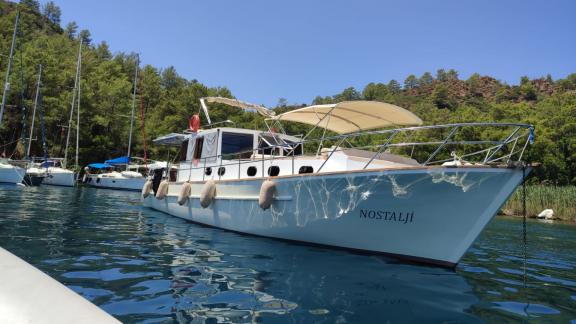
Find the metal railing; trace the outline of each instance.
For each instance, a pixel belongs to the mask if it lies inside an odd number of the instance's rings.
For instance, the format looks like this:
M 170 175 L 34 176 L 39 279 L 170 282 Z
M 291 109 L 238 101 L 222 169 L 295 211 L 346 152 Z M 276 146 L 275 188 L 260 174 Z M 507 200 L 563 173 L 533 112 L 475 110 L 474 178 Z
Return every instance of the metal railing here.
M 295 175 L 295 159 L 307 156 L 295 154 L 299 145 L 304 152 L 304 146 L 320 142 L 318 152 L 323 152 L 322 157 L 323 161 L 321 165 L 314 173 L 320 173 L 324 167 L 336 152 L 342 152 L 352 149 L 368 151 L 372 154 L 361 169 L 366 169 L 383 153 L 395 151 L 399 151 L 392 154 L 413 159 L 422 166 L 439 165 L 448 162 L 455 162 L 450 166 L 467 165 L 483 165 L 506 164 L 515 161 L 521 161 L 528 144 L 534 140 L 534 128 L 531 124 L 475 122 L 411 127 L 361 132 L 324 137 L 320 139 L 305 139 L 301 141 L 278 145 L 272 145 L 230 154 L 218 154 L 194 159 L 186 163 L 191 167 L 178 166 L 179 171 L 189 171 L 189 179 L 193 170 L 202 170 L 202 181 L 206 180 L 206 168 L 220 168 L 233 165 L 238 167 L 238 180 L 243 178 L 240 171 L 242 164 L 262 163 L 261 177 L 266 177 L 264 167 L 266 161 L 282 160 L 291 159 L 292 163 L 291 173 Z M 472 139 L 470 135 L 459 135 L 471 128 L 491 129 L 504 139 L 480 140 Z M 384 137 L 375 144 L 354 146 L 353 141 L 368 137 L 373 143 L 379 135 Z M 434 139 L 411 140 L 419 134 L 424 132 L 440 133 L 438 137 Z M 327 142 L 336 144 L 324 151 L 322 144 Z M 225 159 L 234 156 L 240 157 L 250 154 L 250 158 Z M 288 155 L 278 155 L 279 152 L 284 152 L 285 148 L 290 151 Z M 423 153 L 414 153 L 417 148 L 422 149 Z M 212 170 L 221 178 L 218 170 Z M 411 148 L 409 155 L 406 149 Z M 215 162 L 206 163 L 210 160 Z

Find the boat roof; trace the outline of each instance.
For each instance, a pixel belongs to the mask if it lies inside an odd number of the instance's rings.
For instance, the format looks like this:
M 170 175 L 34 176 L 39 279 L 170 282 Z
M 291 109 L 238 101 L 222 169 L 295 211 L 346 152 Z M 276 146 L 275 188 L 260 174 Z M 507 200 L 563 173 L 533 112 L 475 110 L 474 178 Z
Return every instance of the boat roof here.
M 199 130 L 198 133 L 187 133 L 189 134 L 174 133 L 168 134 L 157 138 L 152 141 L 156 144 L 159 145 L 177 146 L 186 140 L 194 137 L 216 132 L 226 132 L 237 133 L 252 134 L 266 136 L 277 136 L 282 139 L 289 140 L 295 142 L 299 140 L 299 138 L 285 134 L 277 133 L 273 133 L 265 131 L 245 129 L 241 128 L 219 127 L 220 128 L 215 128 L 203 130 Z
M 115 165 L 113 164 L 129 164 L 130 160 L 131 159 L 127 156 L 122 156 L 124 157 L 120 157 L 113 159 L 107 160 L 106 159 L 105 164 Z
M 114 166 L 104 163 L 90 163 L 92 164 L 88 164 L 87 167 L 97 169 L 104 169 L 111 168 Z
M 333 131 L 340 134 L 345 134 L 372 129 L 383 128 L 393 126 L 415 126 L 422 125 L 423 121 L 417 116 L 408 110 L 392 104 L 373 101 L 347 101 L 334 104 L 314 105 L 286 112 L 282 114 L 269 118 L 269 120 L 284 121 L 289 121 L 307 124 Z
M 177 133 L 169 133 L 171 134 L 164 135 L 157 138 L 152 141 L 156 144 L 163 145 L 175 145 L 175 146 L 179 145 L 189 137 L 185 134 Z
M 218 103 L 225 104 L 229 106 L 240 108 L 247 111 L 256 111 L 261 115 L 265 117 L 272 117 L 276 114 L 273 111 L 263 106 L 250 103 L 242 101 L 235 99 L 220 97 L 205 97 L 200 99 L 202 105 L 204 108 L 206 103 Z M 205 112 L 207 111 L 206 107 Z

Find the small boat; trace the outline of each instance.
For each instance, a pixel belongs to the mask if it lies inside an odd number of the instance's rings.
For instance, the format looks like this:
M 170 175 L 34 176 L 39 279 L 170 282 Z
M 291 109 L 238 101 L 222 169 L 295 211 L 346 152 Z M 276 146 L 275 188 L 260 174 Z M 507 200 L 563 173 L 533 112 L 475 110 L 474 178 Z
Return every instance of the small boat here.
M 85 167 L 85 173 L 83 182 L 89 186 L 97 188 L 114 189 L 125 190 L 140 191 L 144 185 L 147 179 L 148 172 L 152 172 L 157 169 L 167 169 L 167 162 L 152 161 L 148 164 L 130 164 L 127 156 L 105 161 L 105 163 L 92 163 Z
M 527 124 L 513 123 L 466 123 L 423 126 L 422 120 L 409 111 L 397 106 L 381 102 L 355 101 L 305 107 L 277 115 L 264 107 L 232 99 L 212 97 L 201 99 L 201 106 L 209 125 L 204 129 L 199 129 L 200 115 L 193 115 L 188 130 L 163 136 L 155 140 L 156 144 L 181 146 L 177 176 L 173 178 L 164 173 L 157 173 L 142 189 L 143 205 L 194 222 L 227 230 L 259 236 L 386 255 L 453 268 L 532 168 L 521 161 L 524 150 L 533 139 L 533 127 Z M 206 103 L 217 103 L 258 112 L 266 118 L 267 130 L 254 130 L 212 126 Z M 288 122 L 309 125 L 312 129 L 304 136 L 286 134 L 282 125 Z M 484 130 L 490 131 L 490 139 L 472 138 Z M 322 135 L 312 140 L 313 131 Z M 494 134 L 500 134 L 502 138 L 494 141 Z

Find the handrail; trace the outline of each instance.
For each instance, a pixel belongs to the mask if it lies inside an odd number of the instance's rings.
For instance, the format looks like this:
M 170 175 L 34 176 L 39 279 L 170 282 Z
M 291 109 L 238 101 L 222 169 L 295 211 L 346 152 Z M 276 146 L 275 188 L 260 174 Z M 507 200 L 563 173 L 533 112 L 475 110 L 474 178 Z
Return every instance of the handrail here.
M 208 159 L 217 159 L 210 167 L 225 167 L 231 165 L 238 165 L 238 179 L 242 178 L 240 170 L 242 164 L 252 164 L 257 161 L 262 163 L 261 176 L 265 177 L 265 161 L 292 159 L 292 174 L 295 174 L 295 150 L 301 144 L 303 152 L 305 144 L 319 142 L 333 141 L 337 143 L 315 173 L 319 173 L 335 152 L 343 151 L 347 149 L 376 149 L 363 168 L 367 168 L 378 155 L 387 150 L 393 148 L 430 146 L 435 148 L 421 165 L 429 165 L 447 162 L 456 158 L 433 160 L 444 148 L 459 145 L 473 146 L 478 145 L 492 145 L 492 146 L 460 155 L 460 159 L 473 157 L 486 153 L 486 156 L 476 163 L 483 164 L 491 164 L 506 159 L 508 163 L 514 156 L 518 156 L 517 161 L 520 161 L 529 142 L 533 126 L 529 124 L 513 123 L 476 122 L 472 123 L 455 123 L 451 124 L 419 126 L 352 133 L 348 134 L 341 134 L 320 139 L 304 139 L 300 141 L 277 145 L 271 145 L 234 153 L 232 155 L 238 156 L 238 159 L 223 160 L 224 155 L 228 156 L 232 154 L 218 154 L 204 157 L 194 160 L 202 160 L 202 165 L 195 163 L 196 167 L 192 167 L 192 161 L 189 168 L 178 168 L 182 171 L 189 170 L 206 169 Z M 500 128 L 515 127 L 515 129 L 502 140 L 453 140 L 454 137 L 459 130 L 471 127 L 496 127 Z M 450 129 L 449 134 L 440 140 L 402 142 L 394 143 L 400 133 L 414 132 L 436 129 Z M 349 140 L 364 136 L 382 135 L 389 135 L 382 144 L 359 146 L 352 146 Z M 515 150 L 517 141 L 523 138 L 527 138 L 522 148 Z M 292 148 L 288 154 L 280 156 L 276 154 L 280 149 Z M 514 147 L 507 153 L 501 151 L 512 142 Z M 247 160 L 239 157 L 248 153 L 254 157 Z M 339 146 L 347 142 L 351 147 L 346 149 Z M 202 172 L 204 181 L 206 172 Z M 263 153 L 270 150 L 270 154 Z M 255 159 L 255 155 L 260 155 Z M 520 132 L 523 128 L 524 132 Z

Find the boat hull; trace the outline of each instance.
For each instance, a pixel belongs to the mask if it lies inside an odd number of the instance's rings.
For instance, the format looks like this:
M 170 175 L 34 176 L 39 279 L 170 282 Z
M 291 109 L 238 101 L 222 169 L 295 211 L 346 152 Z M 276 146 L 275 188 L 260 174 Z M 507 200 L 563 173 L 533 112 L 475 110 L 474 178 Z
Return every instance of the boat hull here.
M 159 200 L 151 196 L 143 200 L 145 206 L 191 221 L 232 231 L 261 236 L 386 254 L 446 266 L 455 266 L 480 233 L 522 181 L 523 169 L 513 168 L 461 167 L 457 168 L 434 167 L 408 170 L 379 170 L 330 174 L 320 174 L 272 178 L 277 187 L 276 197 L 270 209 L 261 210 L 258 200 L 262 179 L 227 181 L 216 182 L 216 198 L 208 208 L 201 208 L 199 201 L 199 194 L 203 186 L 202 182 L 192 183 L 192 193 L 186 205 L 181 206 L 176 202 L 182 184 L 170 184 L 167 198 Z
M 75 184 L 75 174 L 71 171 L 66 169 L 50 167 L 47 169 L 46 176 L 43 182 L 44 185 L 62 186 L 73 187 Z
M 26 169 L 0 162 L 0 183 L 11 184 L 21 184 L 22 181 L 25 175 Z
M 125 178 L 109 177 L 111 178 L 104 177 L 100 177 L 97 175 L 88 175 L 86 179 L 85 183 L 89 186 L 96 188 L 111 189 L 122 190 L 137 191 L 141 191 L 143 186 L 146 181 L 146 178 Z

